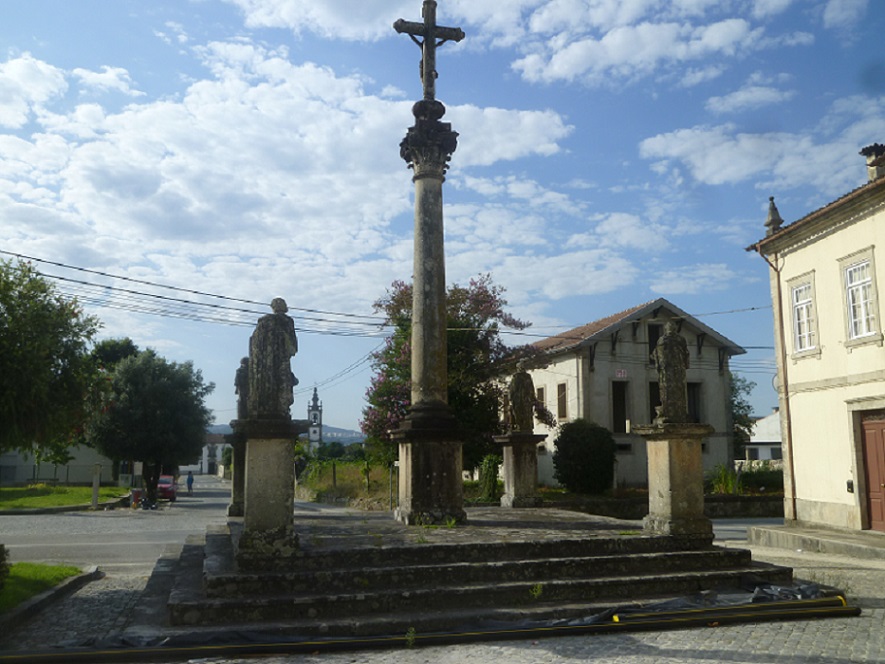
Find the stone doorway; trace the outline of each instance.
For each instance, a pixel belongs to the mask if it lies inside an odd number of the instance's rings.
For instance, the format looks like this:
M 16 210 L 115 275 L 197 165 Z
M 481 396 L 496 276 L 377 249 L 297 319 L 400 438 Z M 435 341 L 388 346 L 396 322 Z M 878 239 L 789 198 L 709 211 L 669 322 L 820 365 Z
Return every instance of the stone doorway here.
M 862 440 L 866 487 L 867 515 L 865 528 L 885 532 L 885 410 L 864 413 L 861 418 L 862 430 Z

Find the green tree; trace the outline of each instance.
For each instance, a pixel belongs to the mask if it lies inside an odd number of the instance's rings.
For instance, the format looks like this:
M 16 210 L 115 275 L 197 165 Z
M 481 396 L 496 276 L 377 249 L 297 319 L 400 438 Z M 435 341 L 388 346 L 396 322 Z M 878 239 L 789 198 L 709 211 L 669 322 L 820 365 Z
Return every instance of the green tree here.
M 87 349 L 99 326 L 97 318 L 85 315 L 75 299 L 66 299 L 28 263 L 0 261 L 0 452 L 7 449 L 30 449 L 35 446 L 46 455 L 65 449 L 82 424 L 87 412 L 87 397 L 93 376 L 92 365 Z
M 553 457 L 555 479 L 570 491 L 578 493 L 601 494 L 613 486 L 616 456 L 616 444 L 610 431 L 594 422 L 580 418 L 562 425 L 555 442 L 556 450 Z
M 201 454 L 206 429 L 212 420 L 211 412 L 205 405 L 204 398 L 214 390 L 214 383 L 204 384 L 200 370 L 195 370 L 191 362 L 181 364 L 169 362 L 150 349 L 120 360 L 111 374 L 108 387 L 100 393 L 98 402 L 89 423 L 88 438 L 104 455 L 116 460 L 129 459 L 144 462 L 143 476 L 149 500 L 156 501 L 157 480 L 164 466 L 173 466 L 190 462 Z
M 736 374 L 730 373 L 729 378 L 729 406 L 732 422 L 733 458 L 743 458 L 744 448 L 751 438 L 755 421 L 752 416 L 752 407 L 747 399 L 755 387 L 756 383 Z
M 536 354 L 529 346 L 507 347 L 500 338 L 502 327 L 520 331 L 530 325 L 505 312 L 504 289 L 493 284 L 489 274 L 470 281 L 467 287 L 452 285 L 447 292 L 447 339 L 448 403 L 465 436 L 464 453 L 464 468 L 476 468 L 485 456 L 498 451 L 491 438 L 501 432 L 499 409 L 503 389 L 497 378 L 510 372 L 517 359 Z M 374 375 L 366 394 L 368 405 L 364 410 L 361 425 L 371 456 L 389 463 L 398 456 L 388 432 L 397 428 L 407 413 L 410 402 L 410 386 L 412 286 L 396 280 L 384 297 L 375 303 L 375 311 L 384 313 L 393 333 L 373 358 Z
M 125 338 L 107 339 L 97 342 L 91 353 L 93 358 L 101 368 L 107 371 L 111 371 L 119 362 L 127 357 L 135 356 L 140 352 L 138 347 L 130 338 L 126 337 Z

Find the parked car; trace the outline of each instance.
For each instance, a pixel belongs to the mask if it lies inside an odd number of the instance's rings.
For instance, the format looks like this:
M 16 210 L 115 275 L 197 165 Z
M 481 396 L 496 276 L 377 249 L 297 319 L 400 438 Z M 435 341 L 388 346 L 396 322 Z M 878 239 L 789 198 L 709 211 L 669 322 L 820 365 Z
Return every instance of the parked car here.
M 171 501 L 176 501 L 176 486 L 174 477 L 170 475 L 161 475 L 158 480 L 157 493 L 157 497 L 160 499 L 167 499 Z

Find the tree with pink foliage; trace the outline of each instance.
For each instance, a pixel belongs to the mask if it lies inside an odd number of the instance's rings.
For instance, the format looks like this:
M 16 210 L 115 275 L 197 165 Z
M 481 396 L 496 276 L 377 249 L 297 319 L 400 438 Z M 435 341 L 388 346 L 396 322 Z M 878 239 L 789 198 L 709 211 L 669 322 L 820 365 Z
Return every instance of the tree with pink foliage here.
M 504 289 L 494 284 L 489 274 L 470 280 L 467 288 L 454 284 L 447 292 L 447 347 L 448 403 L 464 434 L 464 467 L 474 469 L 486 454 L 499 451 L 491 438 L 503 432 L 499 410 L 506 387 L 506 377 L 515 370 L 517 360 L 537 355 L 531 346 L 508 347 L 500 338 L 502 329 L 523 330 L 530 326 L 505 311 Z M 367 391 L 368 406 L 364 410 L 361 425 L 373 456 L 383 463 L 390 463 L 398 456 L 395 444 L 391 442 L 389 432 L 397 428 L 407 413 L 410 403 L 412 285 L 395 280 L 385 295 L 374 304 L 375 311 L 384 313 L 392 333 L 382 348 L 373 355 L 374 376 Z

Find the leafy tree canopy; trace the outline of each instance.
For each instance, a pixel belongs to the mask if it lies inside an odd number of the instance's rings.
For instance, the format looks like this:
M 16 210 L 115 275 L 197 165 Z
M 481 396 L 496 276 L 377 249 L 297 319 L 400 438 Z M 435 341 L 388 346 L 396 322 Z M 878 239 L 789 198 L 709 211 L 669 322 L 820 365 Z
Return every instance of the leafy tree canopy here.
M 107 388 L 101 392 L 88 428 L 88 438 L 102 453 L 113 459 L 142 461 L 146 465 L 144 474 L 149 497 L 155 499 L 157 481 L 161 467 L 188 463 L 199 457 L 204 441 L 206 429 L 212 420 L 211 412 L 205 405 L 204 398 L 214 390 L 214 383 L 204 384 L 201 373 L 189 362 L 180 364 L 166 361 L 152 350 L 148 350 L 123 358 L 115 366 Z
M 733 373 L 729 377 L 729 406 L 732 419 L 735 453 L 736 457 L 742 457 L 742 449 L 750 440 L 755 422 L 752 416 L 752 407 L 747 399 L 755 387 L 756 383 Z
M 136 355 L 140 352 L 138 347 L 129 337 L 124 338 L 106 339 L 98 342 L 93 349 L 91 355 L 101 368 L 110 371 L 123 359 Z
M 66 299 L 29 264 L 0 261 L 0 449 L 25 449 L 36 445 L 51 454 L 51 449 L 63 449 L 85 419 L 88 390 L 92 380 L 92 363 L 86 350 L 100 324 L 96 318 L 85 315 L 75 299 Z
M 501 432 L 499 412 L 503 387 L 496 381 L 519 358 L 535 354 L 530 346 L 507 347 L 500 338 L 502 328 L 521 330 L 530 326 L 505 311 L 504 289 L 494 284 L 488 274 L 470 281 L 467 287 L 452 285 L 447 292 L 447 340 L 448 402 L 465 435 L 464 464 L 466 468 L 475 468 L 485 455 L 497 452 L 491 437 Z M 375 311 L 384 313 L 393 333 L 373 356 L 374 375 L 366 394 L 368 405 L 364 410 L 361 426 L 373 456 L 388 461 L 395 459 L 397 452 L 387 433 L 400 425 L 410 405 L 412 285 L 396 280 L 384 296 L 375 303 Z

